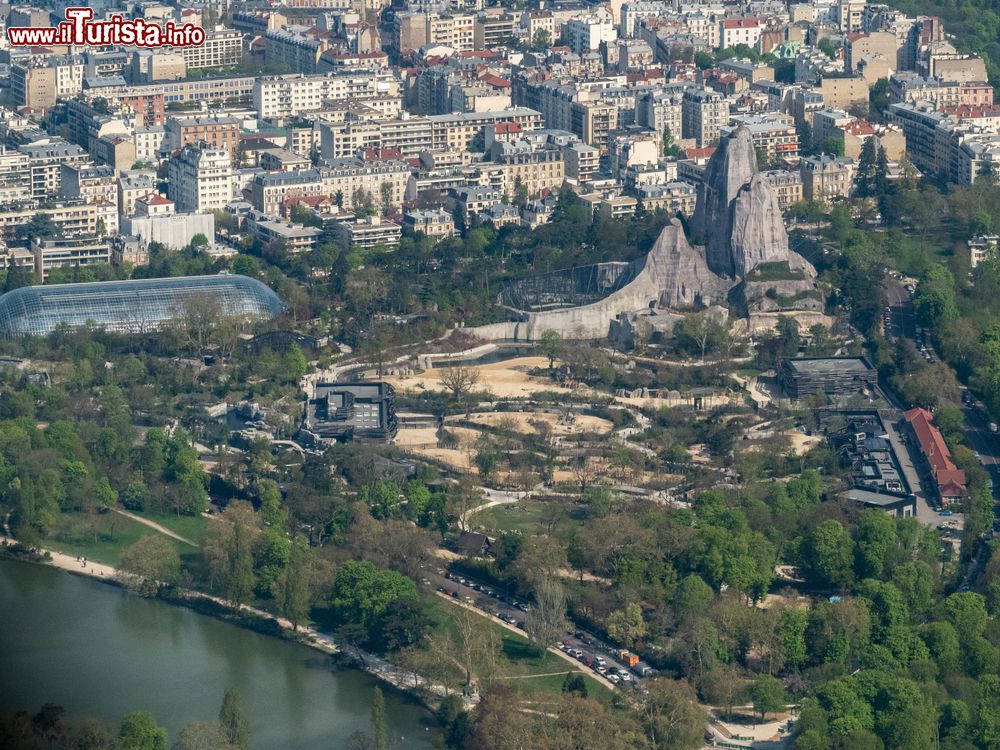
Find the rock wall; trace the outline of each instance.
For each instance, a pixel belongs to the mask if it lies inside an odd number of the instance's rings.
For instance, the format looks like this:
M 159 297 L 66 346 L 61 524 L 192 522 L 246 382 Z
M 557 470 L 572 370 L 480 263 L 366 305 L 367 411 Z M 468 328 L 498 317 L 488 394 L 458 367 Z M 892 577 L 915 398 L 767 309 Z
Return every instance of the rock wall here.
M 681 222 L 674 218 L 664 229 L 648 255 L 636 261 L 641 266 L 632 282 L 602 300 L 587 305 L 552 311 L 518 313 L 524 319 L 511 323 L 493 324 L 470 329 L 472 333 L 485 339 L 529 341 L 537 340 L 545 330 L 552 330 L 567 338 L 593 339 L 607 337 L 612 322 L 620 313 L 645 310 L 651 307 L 689 308 L 701 304 L 710 304 L 724 299 L 730 284 L 711 273 L 700 252 L 688 244 Z

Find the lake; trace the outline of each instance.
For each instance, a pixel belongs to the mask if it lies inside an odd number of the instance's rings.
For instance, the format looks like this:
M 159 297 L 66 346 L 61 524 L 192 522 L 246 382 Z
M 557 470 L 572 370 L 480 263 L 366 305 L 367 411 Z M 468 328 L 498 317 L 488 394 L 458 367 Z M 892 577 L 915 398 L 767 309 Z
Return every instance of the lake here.
M 377 681 L 360 671 L 336 668 L 327 656 L 299 645 L 264 636 L 167 603 L 131 596 L 116 587 L 54 569 L 0 559 L 0 712 L 36 711 L 45 703 L 61 704 L 72 718 L 94 717 L 116 727 L 122 716 L 136 709 L 148 709 L 169 732 L 171 744 L 183 726 L 193 721 L 215 721 L 227 686 L 237 688 L 252 725 L 252 747 L 256 750 L 339 750 L 352 731 L 369 731 L 371 703 Z M 431 748 L 433 733 L 425 708 L 385 687 L 390 736 L 396 748 Z

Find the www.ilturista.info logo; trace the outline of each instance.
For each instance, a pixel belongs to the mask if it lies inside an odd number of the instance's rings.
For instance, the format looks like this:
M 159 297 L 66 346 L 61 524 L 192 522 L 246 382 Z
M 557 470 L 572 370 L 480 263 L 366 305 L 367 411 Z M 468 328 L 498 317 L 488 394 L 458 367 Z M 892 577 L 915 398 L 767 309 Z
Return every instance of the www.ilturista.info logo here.
M 200 46 L 205 42 L 206 34 L 202 27 L 191 24 L 176 26 L 169 21 L 162 25 L 142 19 L 128 19 L 115 15 L 106 20 L 93 21 L 93 8 L 67 8 L 65 12 L 66 21 L 55 27 L 12 27 L 7 29 L 8 42 L 15 47 L 38 47 L 72 45 L 119 45 L 143 47 L 177 47 Z

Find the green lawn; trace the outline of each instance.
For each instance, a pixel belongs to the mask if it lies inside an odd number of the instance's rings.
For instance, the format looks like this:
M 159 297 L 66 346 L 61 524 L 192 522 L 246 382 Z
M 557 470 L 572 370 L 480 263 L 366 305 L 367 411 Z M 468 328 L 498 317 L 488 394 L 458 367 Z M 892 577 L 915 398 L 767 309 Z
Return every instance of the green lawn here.
M 590 696 L 603 702 L 612 702 L 612 692 L 592 678 L 587 671 L 572 664 L 554 653 L 547 651 L 541 655 L 532 647 L 527 638 L 472 611 L 477 624 L 484 628 L 493 630 L 499 638 L 502 657 L 498 670 L 498 679 L 511 678 L 504 681 L 520 692 L 527 694 L 560 694 L 566 672 L 578 672 L 584 674 Z M 458 604 L 450 604 L 435 594 L 429 593 L 423 597 L 428 613 L 436 623 L 435 632 L 444 633 L 458 640 L 455 617 L 461 610 Z M 462 677 L 456 667 L 456 677 Z M 478 667 L 474 663 L 473 672 Z
M 159 524 L 179 535 L 190 540 L 196 544 L 200 544 L 207 528 L 212 520 L 199 514 L 194 516 L 170 514 L 147 513 L 136 514 L 146 519 Z
M 119 564 L 123 550 L 144 536 L 159 533 L 155 530 L 114 512 L 94 515 L 75 513 L 62 513 L 59 517 L 56 529 L 41 542 L 44 547 L 75 556 L 83 556 L 93 561 L 114 566 Z M 187 545 L 172 540 L 182 558 L 199 552 Z
M 469 523 L 474 527 L 493 534 L 508 531 L 518 532 L 524 535 L 532 535 L 554 523 L 555 527 L 562 528 L 577 523 L 575 516 L 581 511 L 566 504 L 528 500 L 506 505 L 494 506 L 472 516 Z

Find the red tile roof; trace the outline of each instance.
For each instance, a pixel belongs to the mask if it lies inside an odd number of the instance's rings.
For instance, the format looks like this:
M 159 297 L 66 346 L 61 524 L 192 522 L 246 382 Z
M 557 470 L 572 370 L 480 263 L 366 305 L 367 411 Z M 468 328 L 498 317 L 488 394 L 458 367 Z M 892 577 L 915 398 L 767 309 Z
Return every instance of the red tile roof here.
M 964 471 L 957 468 L 952 460 L 950 452 L 940 432 L 932 423 L 932 414 L 923 408 L 915 408 L 905 412 L 905 417 L 913 429 L 923 453 L 929 464 L 940 494 L 943 498 L 960 496 L 966 493 L 966 479 Z

